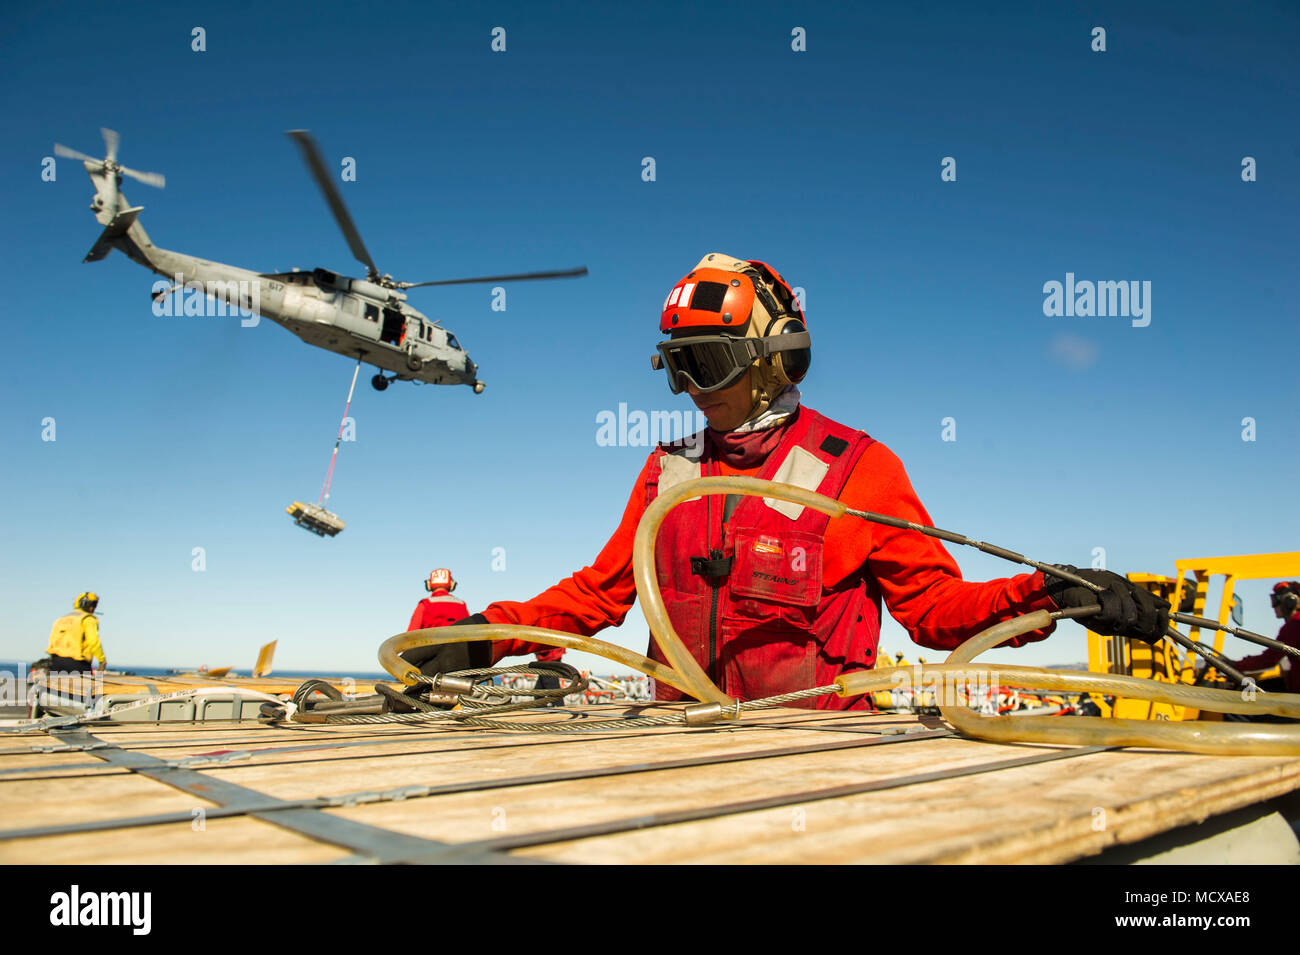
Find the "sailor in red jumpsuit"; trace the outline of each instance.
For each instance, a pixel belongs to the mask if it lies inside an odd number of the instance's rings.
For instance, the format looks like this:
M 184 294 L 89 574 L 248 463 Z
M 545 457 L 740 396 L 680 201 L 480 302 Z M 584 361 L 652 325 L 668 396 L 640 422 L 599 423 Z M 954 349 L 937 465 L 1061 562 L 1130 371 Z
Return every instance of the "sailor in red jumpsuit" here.
M 922 646 L 948 650 L 991 624 L 1035 610 L 1097 603 L 1098 597 L 1084 588 L 1046 581 L 1041 571 L 985 582 L 968 582 L 940 542 L 916 532 L 827 515 L 784 502 L 739 495 L 710 495 L 675 506 L 661 526 L 656 549 L 658 578 L 670 618 L 683 642 L 720 690 L 743 701 L 826 684 L 840 673 L 872 668 L 878 651 L 882 602 Z M 593 563 L 527 602 L 496 602 L 466 621 L 528 625 L 590 635 L 624 620 L 635 599 L 631 549 L 638 520 L 661 489 L 699 476 L 744 475 L 802 486 L 859 508 L 931 525 L 899 459 L 880 442 L 802 405 L 798 384 L 808 371 L 812 351 L 802 309 L 788 285 L 768 265 L 715 253 L 707 256 L 668 293 L 659 328 L 668 335 L 651 364 L 667 371 L 673 394 L 685 390 L 709 423 L 700 435 L 655 449 L 638 476 L 617 530 Z M 1103 604 L 1112 619 L 1088 623 L 1145 639 L 1158 639 L 1167 620 L 1154 597 L 1113 573 L 1078 571 L 1108 588 Z M 803 703 L 816 708 L 870 708 L 869 698 L 826 695 Z M 537 645 L 522 641 L 494 641 L 490 659 L 534 651 Z M 1013 640 L 1014 647 L 1049 636 L 1051 626 Z M 658 684 L 657 699 L 680 699 L 678 690 Z M 648 655 L 664 660 L 653 642 Z
M 424 583 L 429 596 L 418 603 L 409 622 L 407 631 L 479 621 L 469 617 L 468 606 L 451 593 L 458 585 L 448 568 L 435 568 Z M 430 673 L 489 666 L 493 660 L 487 659 L 487 646 L 467 648 L 464 644 L 444 648 L 434 647 L 418 648 L 403 654 L 405 659 L 424 668 Z M 535 652 L 537 660 L 545 662 L 561 660 L 564 648 L 537 646 L 520 652 L 524 654 Z M 543 677 L 547 687 L 558 685 Z M 467 651 L 472 649 L 478 651 L 470 655 Z

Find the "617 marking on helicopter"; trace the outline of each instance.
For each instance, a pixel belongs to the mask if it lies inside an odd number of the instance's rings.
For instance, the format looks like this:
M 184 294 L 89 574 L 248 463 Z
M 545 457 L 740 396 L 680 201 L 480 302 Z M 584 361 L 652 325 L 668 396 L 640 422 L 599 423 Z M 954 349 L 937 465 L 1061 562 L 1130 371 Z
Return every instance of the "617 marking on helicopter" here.
M 452 333 L 407 303 L 405 290 L 418 287 L 576 277 L 588 274 L 585 268 L 409 283 L 397 281 L 377 269 L 326 167 L 319 148 L 305 129 L 287 132 L 299 147 L 306 165 L 321 190 L 355 258 L 367 267 L 366 279 L 351 278 L 323 268 L 279 273 L 260 273 L 156 247 L 137 219 L 143 207 L 130 207 L 120 188 L 124 175 L 160 188 L 166 185 L 163 176 L 131 170 L 115 161 L 120 137 L 111 130 L 103 129 L 107 156 L 99 160 L 57 144 L 56 155 L 82 160 L 96 191 L 90 208 L 104 229 L 84 261 L 102 260 L 115 248 L 148 269 L 176 283 L 204 289 L 206 294 L 239 308 L 252 309 L 311 344 L 376 366 L 381 371 L 372 378 L 372 385 L 381 392 L 395 379 L 446 385 L 466 384 L 481 394 L 485 384 L 476 377 L 478 369 Z M 176 290 L 172 287 L 154 292 L 155 300 Z

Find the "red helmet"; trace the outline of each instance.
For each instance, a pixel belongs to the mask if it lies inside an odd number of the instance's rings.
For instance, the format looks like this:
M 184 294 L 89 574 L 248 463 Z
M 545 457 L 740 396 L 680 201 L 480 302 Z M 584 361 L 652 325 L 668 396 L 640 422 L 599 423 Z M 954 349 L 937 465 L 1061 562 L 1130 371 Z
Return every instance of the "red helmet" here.
M 457 585 L 449 569 L 445 568 L 435 568 L 430 574 L 425 583 L 426 590 L 431 592 L 435 589 L 445 589 L 452 592 Z
M 1294 614 L 1300 605 L 1300 581 L 1288 581 L 1275 584 L 1270 595 L 1270 602 L 1273 608 L 1282 608 L 1287 615 Z

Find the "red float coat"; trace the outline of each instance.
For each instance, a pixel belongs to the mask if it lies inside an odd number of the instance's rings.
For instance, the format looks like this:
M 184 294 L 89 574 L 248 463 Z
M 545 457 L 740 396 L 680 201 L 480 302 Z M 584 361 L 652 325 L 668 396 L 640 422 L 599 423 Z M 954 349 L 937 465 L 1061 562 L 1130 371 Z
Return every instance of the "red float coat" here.
M 1257 671 L 1266 670 L 1282 663 L 1287 693 L 1300 693 L 1300 663 L 1279 649 L 1266 648 L 1259 654 L 1242 659 L 1235 664 L 1237 669 L 1243 671 Z M 1275 639 L 1292 647 L 1300 649 L 1300 613 L 1296 613 L 1285 620 Z
M 419 601 L 408 626 L 408 631 L 433 627 L 447 626 L 469 616 L 467 605 L 444 588 L 435 588 L 429 597 Z M 540 645 L 529 645 L 531 648 L 495 655 L 494 661 L 506 655 L 535 653 L 538 661 L 556 661 L 561 660 L 565 649 Z
M 458 598 L 454 597 L 448 589 L 438 587 L 432 590 L 429 597 L 422 600 L 418 603 L 413 613 L 407 631 L 434 627 L 446 626 L 469 616 L 467 605 Z
M 674 507 L 661 527 L 656 554 L 657 575 L 675 630 L 709 676 L 727 694 L 746 700 L 828 683 L 839 673 L 872 668 L 878 647 L 881 599 L 919 645 L 948 650 L 989 625 L 1037 609 L 1055 609 L 1039 572 L 981 583 L 963 581 L 955 562 L 940 542 L 921 534 L 845 517 L 834 521 L 819 512 L 743 496 L 724 525 L 722 495 L 709 495 Z M 809 486 L 856 509 L 869 510 L 928 525 L 932 522 L 912 488 L 900 461 L 882 444 L 804 407 L 780 426 L 776 446 L 757 467 L 729 468 L 712 441 L 704 441 L 699 476 L 741 474 Z M 681 444 L 656 448 L 645 465 L 616 531 L 594 563 L 527 602 L 494 602 L 483 613 L 491 622 L 538 626 L 588 635 L 623 621 L 635 598 L 631 549 L 637 523 L 661 484 L 697 476 Z M 807 702 L 818 708 L 869 708 L 867 698 L 827 695 Z M 531 651 L 537 646 L 520 640 L 494 642 L 494 658 Z M 1010 646 L 1045 638 L 1054 626 L 1019 637 Z M 670 686 L 658 685 L 658 699 L 680 698 Z M 662 660 L 656 646 L 648 654 Z

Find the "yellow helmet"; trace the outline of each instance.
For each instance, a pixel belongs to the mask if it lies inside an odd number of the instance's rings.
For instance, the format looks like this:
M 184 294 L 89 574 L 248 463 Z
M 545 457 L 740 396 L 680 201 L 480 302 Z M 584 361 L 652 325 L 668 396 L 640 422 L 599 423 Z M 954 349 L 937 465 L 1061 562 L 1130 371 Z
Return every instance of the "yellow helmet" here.
M 82 592 L 76 599 L 74 603 L 74 608 L 92 614 L 95 610 L 99 601 L 98 595 L 92 592 Z

